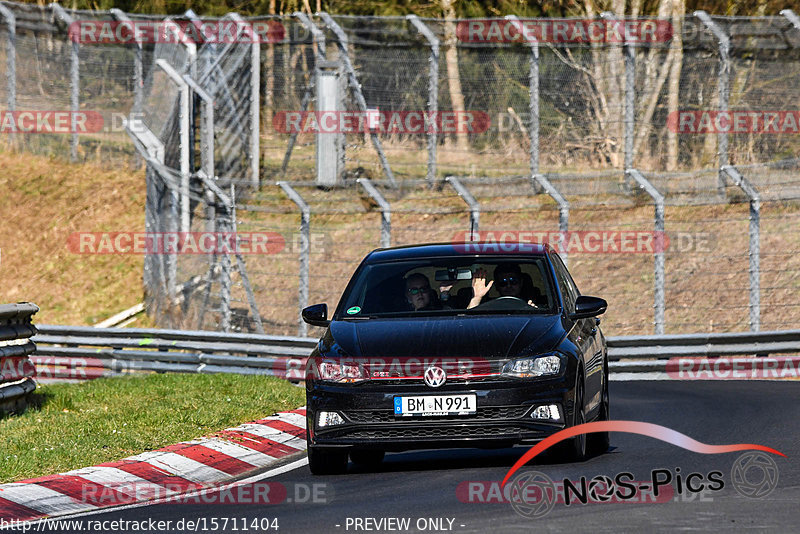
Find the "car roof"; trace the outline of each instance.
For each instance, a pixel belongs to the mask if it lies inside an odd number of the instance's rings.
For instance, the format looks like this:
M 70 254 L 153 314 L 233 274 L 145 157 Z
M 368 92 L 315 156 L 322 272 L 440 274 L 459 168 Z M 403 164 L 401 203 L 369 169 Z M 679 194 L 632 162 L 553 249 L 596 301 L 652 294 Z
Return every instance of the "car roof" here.
M 507 256 L 511 258 L 542 256 L 549 252 L 553 252 L 552 248 L 547 244 L 488 242 L 452 243 L 438 243 L 411 245 L 377 249 L 371 252 L 365 260 L 369 263 L 422 258 L 464 256 L 468 257 L 483 256 Z

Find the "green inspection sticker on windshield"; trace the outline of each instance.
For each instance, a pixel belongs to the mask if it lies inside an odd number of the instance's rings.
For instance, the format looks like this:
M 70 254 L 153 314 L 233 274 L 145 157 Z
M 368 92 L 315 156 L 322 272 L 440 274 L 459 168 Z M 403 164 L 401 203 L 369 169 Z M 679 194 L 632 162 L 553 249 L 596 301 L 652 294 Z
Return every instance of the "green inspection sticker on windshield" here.
M 352 315 L 359 313 L 361 310 L 362 309 L 358 306 L 353 306 L 346 311 L 347 314 Z

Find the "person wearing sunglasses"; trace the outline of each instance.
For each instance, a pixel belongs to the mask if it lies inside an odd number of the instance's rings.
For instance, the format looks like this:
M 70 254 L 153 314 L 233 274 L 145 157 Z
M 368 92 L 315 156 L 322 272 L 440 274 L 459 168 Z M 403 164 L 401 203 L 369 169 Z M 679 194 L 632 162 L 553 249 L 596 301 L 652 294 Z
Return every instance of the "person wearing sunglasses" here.
M 406 299 L 415 311 L 434 309 L 441 309 L 441 305 L 438 299 L 432 292 L 428 278 L 424 275 L 420 273 L 416 273 L 409 275 L 406 279 Z
M 473 275 L 472 282 L 473 296 L 466 309 L 474 308 L 480 304 L 493 286 L 496 288 L 501 297 L 513 297 L 525 300 L 523 297 L 523 274 L 519 264 L 499 264 L 495 269 L 492 282 L 486 283 L 486 271 L 482 268 L 477 269 Z M 527 304 L 536 308 L 536 306 L 532 300 L 527 300 Z

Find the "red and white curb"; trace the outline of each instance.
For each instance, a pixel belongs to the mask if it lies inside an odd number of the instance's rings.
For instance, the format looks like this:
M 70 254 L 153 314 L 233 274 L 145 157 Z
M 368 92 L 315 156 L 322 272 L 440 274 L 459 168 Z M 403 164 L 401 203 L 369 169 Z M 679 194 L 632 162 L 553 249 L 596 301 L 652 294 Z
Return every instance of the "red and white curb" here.
M 0 485 L 0 519 L 32 520 L 83 512 L 188 493 L 236 481 L 281 461 L 286 457 L 303 452 L 306 448 L 306 411 L 304 407 L 224 430 L 212 436 L 180 443 L 120 460 L 49 476 Z

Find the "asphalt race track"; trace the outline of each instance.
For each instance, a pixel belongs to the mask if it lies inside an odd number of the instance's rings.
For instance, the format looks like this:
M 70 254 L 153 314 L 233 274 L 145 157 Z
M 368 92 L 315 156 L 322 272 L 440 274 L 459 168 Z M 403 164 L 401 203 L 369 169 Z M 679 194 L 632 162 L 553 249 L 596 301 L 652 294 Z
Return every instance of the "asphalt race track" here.
M 652 470 L 669 470 L 674 480 L 661 488 L 661 502 L 653 502 L 652 491 L 643 493 L 645 502 L 598 502 L 585 504 L 556 502 L 544 516 L 533 518 L 521 515 L 507 502 L 470 502 L 470 487 L 472 499 L 498 498 L 497 487 L 476 481 L 499 481 L 527 448 L 496 450 L 421 451 L 391 454 L 378 471 L 356 470 L 352 464 L 346 476 L 312 477 L 306 464 L 263 481 L 283 483 L 292 502 L 268 505 L 242 504 L 162 504 L 117 510 L 83 516 L 79 520 L 171 520 L 173 525 L 184 519 L 182 532 L 187 530 L 185 521 L 206 521 L 194 525 L 196 531 L 213 532 L 211 519 L 217 518 L 220 533 L 223 519 L 228 518 L 227 532 L 263 532 L 252 528 L 253 520 L 277 518 L 278 532 L 467 532 L 592 531 L 596 532 L 702 530 L 796 531 L 800 496 L 800 434 L 797 427 L 800 414 L 800 382 L 756 381 L 655 381 L 611 382 L 612 419 L 650 422 L 672 428 L 706 444 L 758 443 L 784 452 L 786 458 L 768 454 L 777 466 L 777 486 L 772 489 L 763 469 L 749 465 L 742 491 L 770 491 L 763 497 L 743 497 L 732 484 L 732 468 L 743 452 L 708 455 L 695 453 L 647 436 L 617 433 L 611 435 L 612 451 L 579 464 L 560 464 L 555 457 L 543 456 L 522 469 L 539 471 L 558 483 L 566 478 L 579 485 L 579 479 L 630 472 L 635 481 L 652 481 Z M 716 488 L 697 493 L 690 492 L 685 481 L 691 473 L 695 490 L 700 482 Z M 682 494 L 677 493 L 677 473 L 683 475 Z M 393 521 L 387 518 L 408 518 L 408 528 Z M 710 477 L 723 480 L 721 488 L 708 477 L 714 471 L 721 473 Z M 308 496 L 317 483 L 317 502 Z

